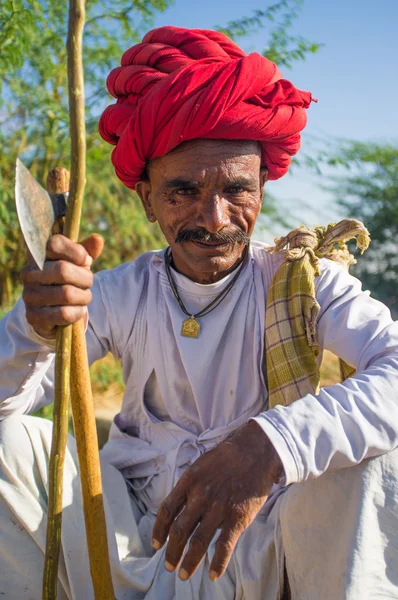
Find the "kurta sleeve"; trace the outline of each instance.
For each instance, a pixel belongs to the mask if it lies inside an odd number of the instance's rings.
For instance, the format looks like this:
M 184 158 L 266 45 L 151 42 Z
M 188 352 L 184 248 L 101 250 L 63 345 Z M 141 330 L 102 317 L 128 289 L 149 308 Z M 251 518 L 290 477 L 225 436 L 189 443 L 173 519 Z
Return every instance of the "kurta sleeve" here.
M 389 452 L 398 446 L 398 324 L 392 321 L 389 310 L 381 303 L 371 298 L 367 292 L 362 291 L 360 282 L 335 263 L 324 259 L 321 263 L 321 274 L 316 280 L 317 297 L 321 310 L 318 321 L 318 340 L 322 348 L 330 350 L 356 368 L 357 374 L 342 383 L 323 388 L 318 395 L 307 395 L 287 407 L 278 406 L 263 413 L 255 419 L 269 437 L 281 458 L 285 471 L 285 484 L 316 478 L 328 469 L 344 468 L 357 464 L 366 458 Z
M 24 302 L 20 299 L 15 306 L 0 322 L 0 421 L 13 413 L 28 414 L 34 412 L 43 406 L 52 402 L 53 398 L 53 392 L 55 341 L 50 341 L 38 335 L 26 320 Z M 115 348 L 113 341 L 112 324 L 109 318 L 109 311 L 105 301 L 100 281 L 101 277 L 96 276 L 93 288 L 93 298 L 89 308 L 89 320 L 86 335 L 89 359 L 91 363 L 102 357 L 109 351 Z

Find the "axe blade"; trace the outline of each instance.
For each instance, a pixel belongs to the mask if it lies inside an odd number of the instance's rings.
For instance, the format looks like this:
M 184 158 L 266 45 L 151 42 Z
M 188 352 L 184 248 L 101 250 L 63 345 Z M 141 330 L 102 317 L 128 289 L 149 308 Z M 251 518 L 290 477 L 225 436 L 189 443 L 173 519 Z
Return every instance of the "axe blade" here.
M 16 178 L 15 193 L 17 213 L 24 239 L 30 252 L 38 267 L 42 270 L 44 266 L 47 243 L 51 235 L 53 226 L 55 221 L 55 216 L 53 206 L 50 195 L 47 192 L 35 179 L 21 161 L 17 157 L 16 166 Z

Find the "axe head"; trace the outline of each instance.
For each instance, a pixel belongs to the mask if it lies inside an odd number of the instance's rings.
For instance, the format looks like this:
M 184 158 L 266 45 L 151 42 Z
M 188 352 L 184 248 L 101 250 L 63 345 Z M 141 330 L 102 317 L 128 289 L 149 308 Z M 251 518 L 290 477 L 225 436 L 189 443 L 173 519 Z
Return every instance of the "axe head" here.
M 50 196 L 47 192 L 35 179 L 21 161 L 17 158 L 16 167 L 16 182 L 15 189 L 16 207 L 19 221 L 25 241 L 30 252 L 38 267 L 42 270 L 45 262 L 46 250 L 47 243 L 52 233 L 52 229 L 57 219 L 65 214 L 66 206 L 66 196 L 63 194 L 57 194 Z

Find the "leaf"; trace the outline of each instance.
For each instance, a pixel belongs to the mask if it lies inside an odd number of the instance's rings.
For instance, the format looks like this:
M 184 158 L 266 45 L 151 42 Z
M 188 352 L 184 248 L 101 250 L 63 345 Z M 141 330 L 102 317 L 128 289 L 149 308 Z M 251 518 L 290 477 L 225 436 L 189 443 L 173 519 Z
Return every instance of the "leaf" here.
M 347 211 L 347 216 L 364 221 L 370 232 L 372 240 L 371 246 L 364 256 L 358 258 L 358 262 L 354 269 L 355 274 L 361 278 L 365 289 L 370 289 L 375 297 L 383 301 L 392 311 L 394 318 L 398 318 L 398 287 L 396 282 L 398 249 L 398 146 L 391 144 L 380 145 L 375 143 L 347 142 L 341 145 L 335 156 L 328 157 L 328 165 L 343 167 L 346 172 L 339 176 L 338 180 L 330 178 L 329 190 L 333 192 L 340 205 Z

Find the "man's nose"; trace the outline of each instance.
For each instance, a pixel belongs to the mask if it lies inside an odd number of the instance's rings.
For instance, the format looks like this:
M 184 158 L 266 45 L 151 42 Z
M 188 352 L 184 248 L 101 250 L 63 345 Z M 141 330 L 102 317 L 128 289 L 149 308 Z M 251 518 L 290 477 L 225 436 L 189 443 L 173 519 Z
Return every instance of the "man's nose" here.
M 206 198 L 199 217 L 199 225 L 211 233 L 216 233 L 226 226 L 230 224 L 229 214 L 227 204 L 223 198 L 215 194 L 210 197 Z

